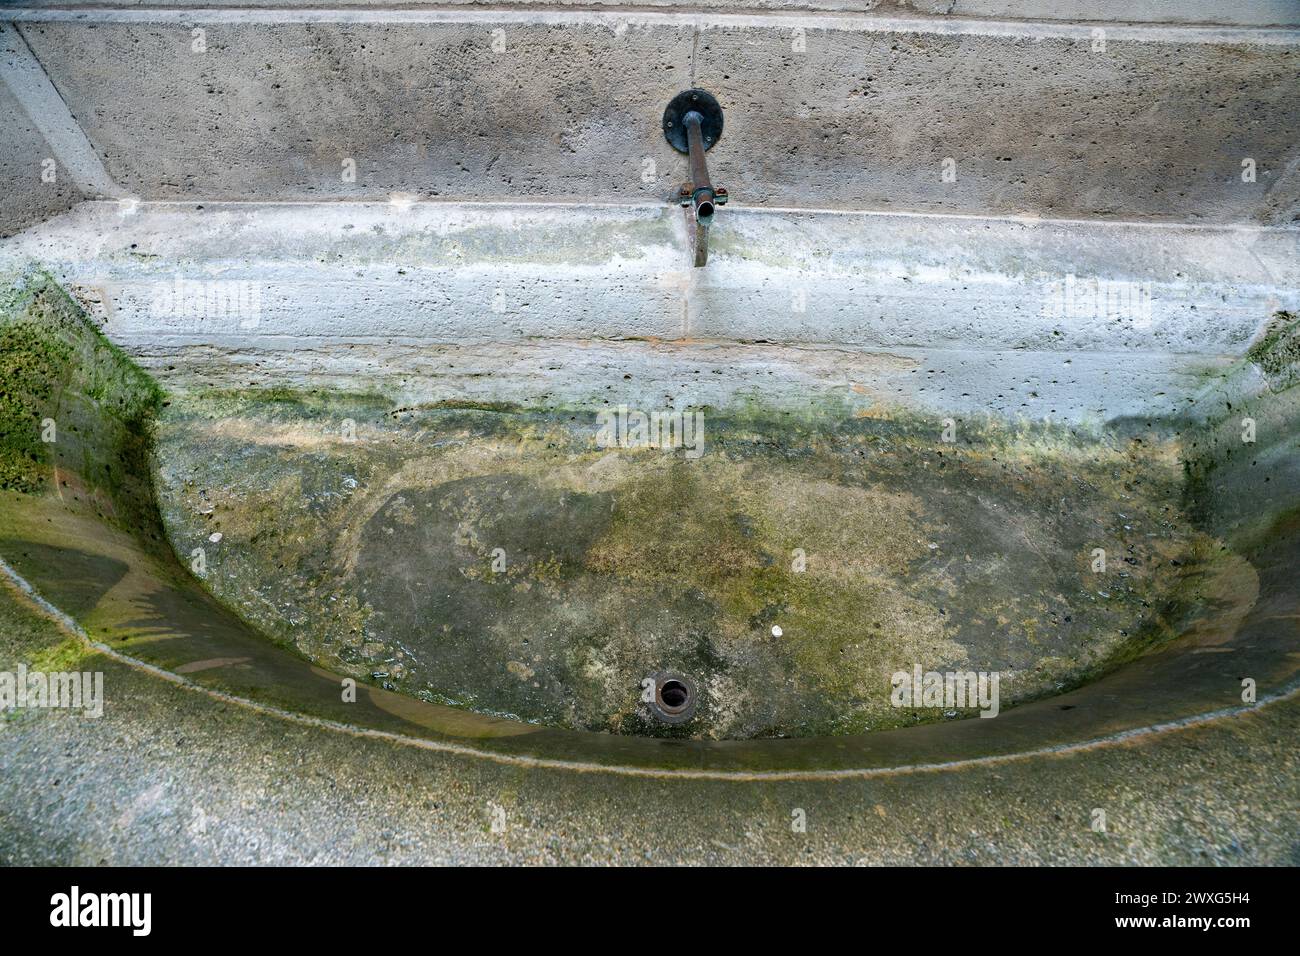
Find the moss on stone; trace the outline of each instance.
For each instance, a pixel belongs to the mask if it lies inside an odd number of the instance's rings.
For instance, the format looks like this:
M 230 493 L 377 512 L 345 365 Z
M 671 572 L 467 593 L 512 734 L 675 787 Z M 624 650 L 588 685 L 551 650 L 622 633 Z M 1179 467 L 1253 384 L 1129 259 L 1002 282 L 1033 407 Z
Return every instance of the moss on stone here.
M 457 407 L 382 410 L 372 399 L 338 397 L 324 409 L 286 395 L 229 394 L 214 418 L 211 396 L 185 397 L 166 411 L 159 456 L 163 500 L 174 545 L 183 553 L 216 530 L 224 536 L 209 552 L 209 586 L 243 617 L 322 664 L 420 697 L 553 725 L 674 736 L 758 736 L 844 733 L 935 719 L 935 714 L 889 707 L 889 675 L 912 667 L 999 670 L 1007 703 L 1049 691 L 1101 665 L 1178 586 L 1177 560 L 1195 536 L 1176 506 L 1182 476 L 1175 443 L 1156 435 L 1109 436 L 1039 423 L 959 422 L 957 443 L 941 441 L 942 422 L 897 410 L 869 417 L 829 399 L 797 412 L 750 403 L 707 411 L 707 454 L 697 461 L 671 451 L 596 448 L 592 413 Z M 686 674 L 702 688 L 696 720 L 679 728 L 654 723 L 639 704 L 640 680 L 664 669 Z M 1112 552 L 1108 574 L 1091 576 L 1087 556 L 1098 545 Z M 362 427 L 357 442 L 342 442 L 335 426 L 346 416 Z M 504 572 L 491 570 L 496 547 L 508 556 Z M 795 548 L 806 552 L 807 571 L 793 569 Z
M 93 654 L 80 638 L 70 637 L 61 643 L 45 648 L 32 655 L 27 663 L 29 670 L 51 673 L 65 673 L 79 670 L 85 660 Z
M 41 440 L 42 412 L 52 408 L 63 380 L 61 370 L 66 369 L 72 350 L 66 343 L 53 338 L 32 322 L 18 322 L 0 318 L 0 403 L 0 489 L 31 493 L 40 490 L 48 479 L 50 457 L 48 444 Z
M 0 301 L 0 489 L 32 494 L 51 488 L 57 480 L 60 493 L 97 510 L 160 545 L 163 539 L 154 503 L 149 463 L 152 421 L 164 398 L 158 385 L 94 327 L 81 309 L 48 275 L 33 270 L 10 281 Z
M 1289 387 L 1300 377 L 1300 318 L 1291 312 L 1279 311 L 1274 316 L 1266 330 L 1248 350 L 1247 357 L 1261 369 L 1274 389 Z

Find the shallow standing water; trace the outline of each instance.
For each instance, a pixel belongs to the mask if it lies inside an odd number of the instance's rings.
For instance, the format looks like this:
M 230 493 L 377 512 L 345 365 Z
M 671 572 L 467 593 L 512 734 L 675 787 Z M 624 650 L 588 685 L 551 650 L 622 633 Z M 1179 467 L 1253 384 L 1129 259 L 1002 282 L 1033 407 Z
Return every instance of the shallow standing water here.
M 823 401 L 798 414 L 755 406 L 703 411 L 699 448 L 603 447 L 596 411 L 479 407 L 394 408 L 382 398 L 281 391 L 176 395 L 160 423 L 156 453 L 159 500 L 172 545 L 182 557 L 201 549 L 202 577 L 216 595 L 262 631 L 327 667 L 421 698 L 553 726 L 639 734 L 725 738 L 843 734 L 936 719 L 935 712 L 891 705 L 891 674 L 915 669 L 997 672 L 1003 707 L 1082 682 L 1171 632 L 1187 587 L 1186 567 L 1217 551 L 1208 537 L 1193 530 L 1183 510 L 1183 472 L 1176 441 L 1149 430 L 1106 434 L 1047 426 L 942 421 L 899 412 L 858 412 Z M 683 675 L 695 690 L 692 719 L 678 725 L 657 721 L 643 699 L 643 680 L 665 674 Z

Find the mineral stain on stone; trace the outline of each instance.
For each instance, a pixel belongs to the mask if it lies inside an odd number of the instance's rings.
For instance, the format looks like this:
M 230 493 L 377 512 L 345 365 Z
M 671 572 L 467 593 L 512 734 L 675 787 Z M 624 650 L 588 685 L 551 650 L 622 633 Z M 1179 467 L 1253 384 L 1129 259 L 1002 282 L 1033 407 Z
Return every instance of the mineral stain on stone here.
M 597 447 L 594 411 L 466 407 L 392 409 L 381 397 L 279 392 L 179 395 L 160 421 L 157 454 L 159 497 L 173 547 L 182 554 L 209 540 L 206 586 L 247 620 L 325 666 L 426 699 L 549 725 L 626 733 L 734 738 L 836 734 L 908 724 L 938 715 L 890 707 L 890 674 L 911 668 L 999 671 L 1004 706 L 1079 682 L 1161 633 L 1162 609 L 1176 604 L 1184 565 L 1208 548 L 1177 507 L 1183 477 L 1176 443 L 1158 435 L 1079 434 L 1060 428 L 967 422 L 949 444 L 938 421 L 900 413 L 860 418 L 829 402 L 795 416 L 760 406 L 707 411 L 707 453 L 693 461 L 677 450 Z M 642 680 L 665 670 L 689 675 L 699 691 L 695 718 L 678 728 L 654 722 L 642 702 Z M 1107 550 L 1106 571 L 1092 570 L 1097 547 Z

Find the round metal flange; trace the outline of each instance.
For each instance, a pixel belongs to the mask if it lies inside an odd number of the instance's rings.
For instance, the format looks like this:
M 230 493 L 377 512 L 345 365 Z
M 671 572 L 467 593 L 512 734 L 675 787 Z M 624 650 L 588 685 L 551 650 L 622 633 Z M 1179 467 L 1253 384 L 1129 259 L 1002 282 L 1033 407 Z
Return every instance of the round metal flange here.
M 678 94 L 670 101 L 663 115 L 663 126 L 665 137 L 674 148 L 683 153 L 688 153 L 687 135 L 683 117 L 693 109 L 702 116 L 701 129 L 706 151 L 718 142 L 723 130 L 723 110 L 713 95 L 701 89 L 688 89 Z
M 650 713 L 659 721 L 670 724 L 682 724 L 692 719 L 696 709 L 696 692 L 693 682 L 680 674 L 668 672 L 662 672 L 653 676 L 653 694 L 649 702 Z

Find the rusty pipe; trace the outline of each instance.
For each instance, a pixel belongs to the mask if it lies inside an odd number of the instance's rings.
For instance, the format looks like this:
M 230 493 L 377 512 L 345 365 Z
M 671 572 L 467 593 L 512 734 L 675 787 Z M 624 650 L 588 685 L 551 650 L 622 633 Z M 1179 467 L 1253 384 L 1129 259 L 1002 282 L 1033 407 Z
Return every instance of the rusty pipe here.
M 691 180 L 682 186 L 678 198 L 682 206 L 691 208 L 694 222 L 694 264 L 698 267 L 706 265 L 708 256 L 708 230 L 717 207 L 727 203 L 727 190 L 712 185 L 705 154 L 720 138 L 723 123 L 721 107 L 712 95 L 703 90 L 691 89 L 679 94 L 671 101 L 664 115 L 664 134 L 674 148 L 688 155 Z
M 689 111 L 683 119 L 686 126 L 691 176 L 693 186 L 692 199 L 696 218 L 708 220 L 714 212 L 714 200 L 715 194 L 711 182 L 706 161 L 702 127 L 703 117 L 698 111 Z

